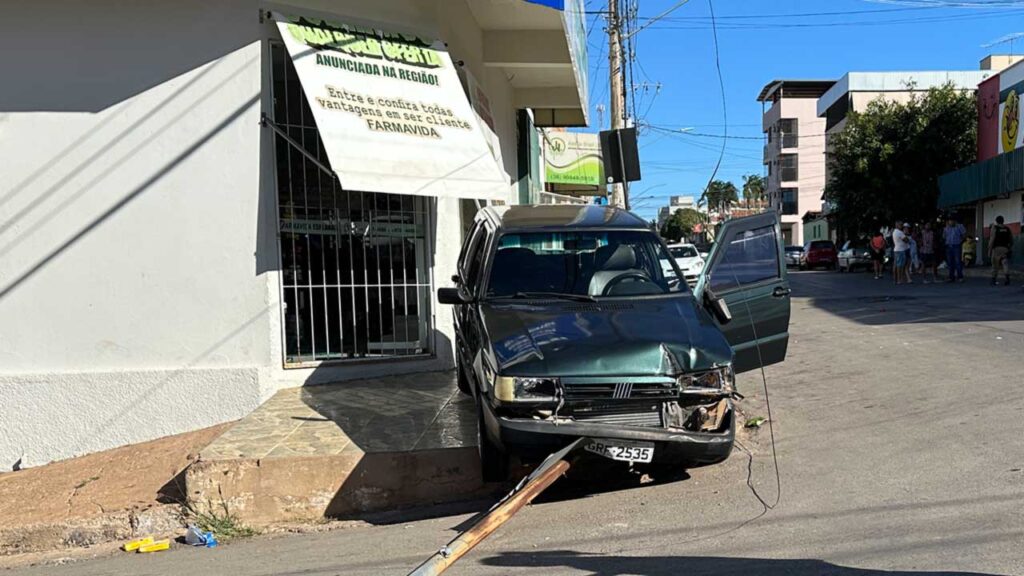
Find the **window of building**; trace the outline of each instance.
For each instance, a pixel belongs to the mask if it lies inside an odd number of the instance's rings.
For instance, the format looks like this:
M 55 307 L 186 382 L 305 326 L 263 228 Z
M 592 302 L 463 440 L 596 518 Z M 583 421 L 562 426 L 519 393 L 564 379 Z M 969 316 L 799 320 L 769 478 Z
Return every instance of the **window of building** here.
M 420 355 L 429 352 L 431 335 L 429 263 L 429 204 L 423 197 L 344 190 L 335 175 L 322 169 L 282 137 L 275 137 L 276 178 L 280 231 L 282 318 L 286 364 Z M 291 60 L 282 44 L 272 46 L 273 119 L 290 137 L 325 166 L 330 164 Z
M 799 144 L 799 135 L 798 126 L 799 124 L 797 119 L 781 119 L 779 122 L 780 135 L 782 148 L 796 148 Z
M 781 188 L 781 200 L 782 213 L 788 215 L 794 215 L 798 214 L 798 188 Z
M 779 157 L 780 177 L 781 181 L 789 182 L 799 180 L 798 165 L 798 154 L 781 154 Z

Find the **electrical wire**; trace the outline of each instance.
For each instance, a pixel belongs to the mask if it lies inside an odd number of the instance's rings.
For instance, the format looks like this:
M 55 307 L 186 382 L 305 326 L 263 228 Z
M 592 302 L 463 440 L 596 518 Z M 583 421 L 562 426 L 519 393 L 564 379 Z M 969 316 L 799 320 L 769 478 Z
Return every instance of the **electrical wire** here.
M 728 136 L 728 118 L 726 97 L 723 76 L 721 66 L 716 23 L 713 4 L 713 0 L 708 0 L 708 5 L 711 18 L 715 59 L 715 63 L 719 86 L 722 106 L 723 126 L 724 136 Z M 723 137 L 718 159 L 706 186 L 697 203 L 699 205 L 706 200 L 708 190 L 717 175 L 726 151 L 727 140 Z

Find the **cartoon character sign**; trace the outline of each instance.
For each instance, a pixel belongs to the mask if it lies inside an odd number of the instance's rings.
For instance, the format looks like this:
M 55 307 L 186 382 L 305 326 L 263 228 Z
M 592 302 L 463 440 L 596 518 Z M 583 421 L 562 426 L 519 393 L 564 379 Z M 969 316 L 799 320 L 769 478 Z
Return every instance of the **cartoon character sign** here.
M 1001 118 L 1001 128 L 1000 133 L 1003 153 L 1014 150 L 1017 145 L 1020 128 L 1020 99 L 1016 91 L 1011 89 L 1006 97 L 1003 108 Z

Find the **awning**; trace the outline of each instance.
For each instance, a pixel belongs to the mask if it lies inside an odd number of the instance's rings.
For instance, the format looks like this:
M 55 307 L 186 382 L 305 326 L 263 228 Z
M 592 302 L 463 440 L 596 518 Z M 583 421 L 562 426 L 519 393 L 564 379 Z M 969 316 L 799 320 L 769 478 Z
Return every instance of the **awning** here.
M 1024 188 L 1024 148 L 1017 149 L 940 176 L 938 181 L 940 193 L 937 205 L 939 209 L 946 209 L 991 198 L 1007 197 L 1013 192 Z
M 497 164 L 464 91 L 452 60 L 443 42 L 348 24 L 274 14 L 284 43 L 292 59 L 315 120 L 331 166 L 345 189 L 399 194 L 486 199 L 508 199 L 511 182 Z

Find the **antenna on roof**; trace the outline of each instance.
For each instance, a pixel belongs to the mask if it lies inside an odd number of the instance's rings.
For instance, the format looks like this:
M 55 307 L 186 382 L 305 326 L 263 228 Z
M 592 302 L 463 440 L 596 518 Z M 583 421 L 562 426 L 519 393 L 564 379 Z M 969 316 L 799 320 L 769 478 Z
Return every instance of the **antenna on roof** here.
M 998 45 L 1010 43 L 1010 55 L 1013 55 L 1013 45 L 1014 41 L 1019 39 L 1024 38 L 1024 32 L 1013 33 L 1007 34 L 988 43 L 981 45 L 982 48 L 990 48 Z

